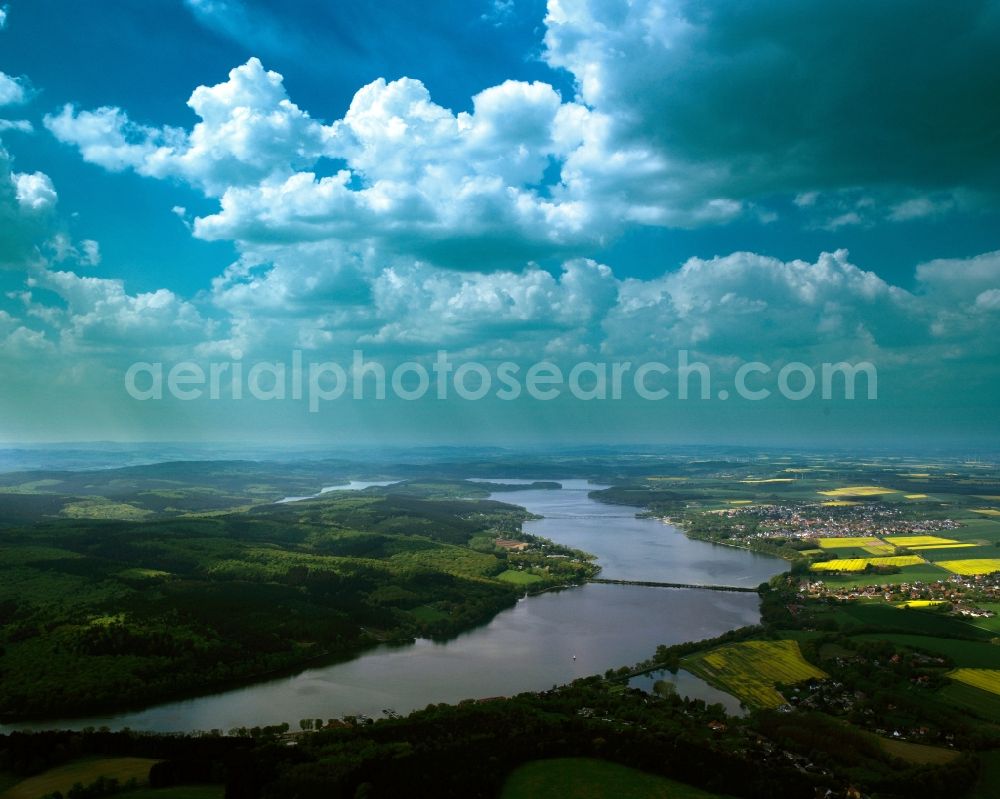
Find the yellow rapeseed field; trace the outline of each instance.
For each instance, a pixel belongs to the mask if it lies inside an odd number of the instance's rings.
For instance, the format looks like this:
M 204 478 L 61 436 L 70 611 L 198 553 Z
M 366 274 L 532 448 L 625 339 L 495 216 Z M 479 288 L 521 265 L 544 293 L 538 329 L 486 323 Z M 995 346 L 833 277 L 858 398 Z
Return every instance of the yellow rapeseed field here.
M 966 576 L 971 576 L 990 573 L 1000 571 L 1000 558 L 985 558 L 981 559 L 973 559 L 940 561 L 936 564 L 954 573 Z
M 980 544 L 964 542 L 955 542 L 953 543 L 925 545 L 912 545 L 908 548 L 918 551 L 938 549 L 948 549 L 961 548 L 976 547 Z
M 929 496 L 926 494 L 917 493 L 913 494 L 908 494 L 904 495 L 904 498 L 911 500 L 925 499 Z
M 947 602 L 944 600 L 909 600 L 896 605 L 896 607 L 903 608 L 923 608 L 939 606 Z
M 857 496 L 875 496 L 887 494 L 898 493 L 896 490 L 883 488 L 876 486 L 852 486 L 818 492 L 823 495 L 834 497 Z
M 873 555 L 882 556 L 893 555 L 897 548 L 890 544 L 879 543 L 877 544 L 867 545 L 863 547 L 863 550 Z
M 812 564 L 810 569 L 814 571 L 842 571 L 859 572 L 864 570 L 869 564 L 876 567 L 881 566 L 897 566 L 901 567 L 922 564 L 927 562 L 915 555 L 903 556 L 859 558 L 846 558 L 820 562 Z
M 985 508 L 983 509 L 972 509 L 974 513 L 980 514 L 985 516 L 996 517 L 1000 517 L 1000 510 L 989 508 Z
M 863 547 L 884 544 L 881 540 L 877 538 L 869 536 L 863 537 L 822 537 L 817 539 L 817 542 L 821 548 L 828 549 L 852 547 Z
M 749 706 L 758 707 L 778 707 L 787 701 L 775 687 L 776 684 L 792 684 L 811 679 L 822 679 L 829 676 L 803 658 L 797 642 L 792 640 L 748 641 L 730 644 L 705 652 L 684 657 L 681 663 L 684 668 L 736 697 Z
M 887 536 L 885 540 L 897 546 L 903 547 L 918 546 L 949 545 L 959 543 L 956 540 L 937 536 L 927 535 L 912 535 L 910 536 Z
M 845 507 L 854 506 L 859 504 L 858 502 L 843 500 L 831 500 L 829 501 L 825 501 L 820 504 L 824 507 Z
M 1000 670 L 972 668 L 960 668 L 949 672 L 948 676 L 952 679 L 1000 696 Z

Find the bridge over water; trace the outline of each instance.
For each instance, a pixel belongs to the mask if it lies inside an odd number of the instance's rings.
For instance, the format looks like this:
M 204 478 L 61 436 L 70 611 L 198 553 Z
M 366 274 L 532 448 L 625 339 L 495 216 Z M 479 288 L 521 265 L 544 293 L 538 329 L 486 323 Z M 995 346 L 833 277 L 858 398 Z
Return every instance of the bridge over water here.
M 697 584 L 633 580 L 593 578 L 588 581 L 592 583 L 636 586 L 673 588 L 687 588 L 730 592 L 757 593 L 757 588 L 753 587 L 718 585 Z

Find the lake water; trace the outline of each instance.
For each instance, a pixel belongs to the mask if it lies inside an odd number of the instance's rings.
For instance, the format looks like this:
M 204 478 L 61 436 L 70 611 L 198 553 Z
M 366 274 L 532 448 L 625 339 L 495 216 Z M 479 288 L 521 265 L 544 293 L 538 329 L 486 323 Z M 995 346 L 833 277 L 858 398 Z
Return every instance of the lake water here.
M 294 727 L 300 718 L 332 718 L 354 713 L 378 717 L 386 708 L 403 713 L 434 703 L 504 695 L 547 688 L 614 667 L 636 663 L 654 654 L 655 646 L 705 638 L 760 620 L 756 594 L 595 584 L 526 598 L 488 623 L 446 642 L 421 640 L 409 645 L 377 647 L 358 657 L 238 689 L 121 714 L 66 721 L 11 725 L 18 729 L 108 727 L 163 731 L 207 730 L 290 722 Z M 783 561 L 685 538 L 679 531 L 654 519 L 635 519 L 637 508 L 603 505 L 586 496 L 595 486 L 570 479 L 561 490 L 521 490 L 494 494 L 492 498 L 524 506 L 545 519 L 525 523 L 525 531 L 597 554 L 606 578 L 753 586 L 785 569 Z M 719 702 L 718 694 L 694 676 L 682 672 L 674 679 L 680 693 Z
M 277 501 L 277 504 L 281 504 L 300 501 L 315 498 L 327 493 L 334 491 L 356 491 L 363 490 L 370 487 L 381 487 L 392 485 L 397 481 L 358 481 L 352 480 L 345 484 L 325 487 L 324 487 L 316 494 L 304 496 L 289 496 Z
M 772 557 L 691 539 L 672 526 L 653 519 L 635 517 L 641 508 L 606 504 L 590 499 L 587 493 L 601 487 L 580 480 L 561 480 L 562 490 L 524 490 L 492 494 L 492 498 L 521 506 L 546 518 L 524 524 L 525 531 L 597 555 L 603 578 L 698 584 L 755 587 L 786 568 L 784 562 Z
M 709 704 L 721 704 L 730 715 L 743 716 L 747 714 L 747 710 L 743 707 L 738 699 L 710 685 L 695 675 L 680 668 L 676 674 L 666 671 L 660 671 L 639 675 L 630 679 L 629 686 L 653 694 L 655 683 L 660 680 L 671 683 L 677 694 L 690 698 L 702 699 Z

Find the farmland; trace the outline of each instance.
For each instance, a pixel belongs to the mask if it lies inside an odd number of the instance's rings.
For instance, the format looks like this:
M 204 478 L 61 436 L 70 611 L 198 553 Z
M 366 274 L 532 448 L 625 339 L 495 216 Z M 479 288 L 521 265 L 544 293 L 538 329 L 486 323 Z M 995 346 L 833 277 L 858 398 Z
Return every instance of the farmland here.
M 785 699 L 775 686 L 779 684 L 790 685 L 810 679 L 822 679 L 828 675 L 804 659 L 796 641 L 781 640 L 777 641 L 748 641 L 725 646 L 685 658 L 682 662 L 684 668 L 723 690 L 732 694 L 750 707 L 777 707 L 785 703 Z
M 852 486 L 820 491 L 818 492 L 822 495 L 832 497 L 875 497 L 889 494 L 898 493 L 895 489 L 889 489 L 876 486 Z
M 988 574 L 993 572 L 1000 571 L 1000 558 L 982 558 L 980 559 L 968 559 L 939 561 L 938 565 L 956 574 L 963 575 L 975 575 Z
M 952 539 L 929 535 L 918 535 L 914 536 L 887 536 L 884 540 L 896 546 L 901 547 L 948 546 L 960 543 Z
M 809 567 L 814 571 L 833 571 L 856 572 L 864 571 L 869 566 L 877 568 L 883 566 L 901 567 L 918 565 L 924 563 L 923 559 L 915 555 L 856 558 L 839 559 L 814 563 Z
M 0 799 L 34 799 L 58 791 L 65 794 L 77 783 L 88 786 L 101 777 L 117 779 L 119 783 L 123 784 L 133 779 L 141 785 L 147 781 L 150 769 L 156 760 L 142 758 L 102 758 L 83 760 L 62 765 L 22 781 L 0 794 Z
M 523 586 L 530 585 L 543 582 L 544 578 L 540 575 L 525 571 L 511 570 L 507 570 L 496 576 L 498 580 L 516 585 Z
M 959 668 L 948 674 L 950 678 L 957 681 L 994 694 L 1000 695 L 1000 670 L 992 669 Z
M 852 547 L 864 547 L 873 545 L 877 545 L 883 543 L 877 538 L 868 536 L 864 537 L 848 537 L 821 537 L 816 539 L 816 543 L 823 549 L 832 549 Z
M 531 762 L 520 767 L 510 775 L 501 794 L 501 799 L 639 799 L 710 799 L 717 796 L 678 782 L 601 760 L 578 758 L 562 758 Z

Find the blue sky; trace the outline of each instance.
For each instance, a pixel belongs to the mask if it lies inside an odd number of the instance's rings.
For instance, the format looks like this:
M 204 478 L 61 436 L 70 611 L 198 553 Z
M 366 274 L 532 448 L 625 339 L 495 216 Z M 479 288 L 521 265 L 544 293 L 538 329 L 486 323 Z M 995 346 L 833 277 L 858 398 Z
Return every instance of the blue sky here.
M 1000 2 L 732 3 L 677 0 L 574 0 L 371 4 L 242 0 L 138 0 L 80 4 L 56 0 L 9 0 L 0 19 L 0 370 L 0 440 L 245 438 L 345 440 L 625 440 L 831 443 L 845 440 L 908 443 L 923 425 L 939 443 L 994 445 L 997 433 L 996 325 L 1000 298 Z M 336 412 L 313 416 L 285 403 L 137 403 L 122 390 L 122 375 L 134 361 L 287 359 L 296 348 L 318 359 L 345 359 L 358 347 L 388 363 L 429 359 L 440 348 L 481 361 L 673 360 L 677 349 L 690 350 L 728 384 L 739 361 L 871 361 L 879 367 L 879 401 L 677 405 L 556 403 L 336 403 Z

